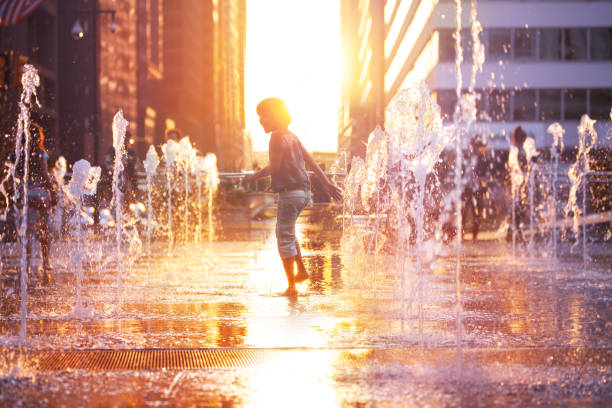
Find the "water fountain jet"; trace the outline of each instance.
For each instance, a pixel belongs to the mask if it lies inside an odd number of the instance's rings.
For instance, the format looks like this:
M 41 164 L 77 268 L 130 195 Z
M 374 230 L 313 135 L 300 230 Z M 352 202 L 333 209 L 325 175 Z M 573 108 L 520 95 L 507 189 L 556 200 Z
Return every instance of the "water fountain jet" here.
M 167 186 L 167 218 L 168 226 L 167 224 L 168 232 L 168 255 L 170 256 L 172 252 L 174 240 L 172 216 L 172 194 L 173 190 L 172 186 L 172 182 L 174 174 L 174 167 L 178 158 L 179 144 L 173 140 L 168 140 L 168 142 L 162 145 L 162 149 L 165 166 L 165 170 Z
M 76 234 L 77 242 L 77 246 L 75 259 L 77 268 L 76 271 L 76 305 L 74 311 L 74 315 L 78 318 L 83 317 L 84 311 L 82 303 L 81 294 L 83 275 L 83 270 L 82 259 L 83 255 L 82 240 L 83 242 L 82 228 L 83 196 L 95 194 L 96 190 L 101 174 L 101 167 L 92 167 L 88 161 L 81 159 L 73 165 L 72 177 L 69 183 L 69 189 L 70 193 L 76 200 L 75 222 L 77 230 Z
M 556 260 L 557 256 L 557 243 L 558 239 L 557 224 L 557 187 L 558 177 L 559 157 L 564 148 L 563 141 L 563 136 L 565 131 L 561 125 L 556 121 L 547 128 L 547 132 L 553 135 L 553 143 L 550 149 L 553 158 L 552 183 L 552 227 L 553 255 Z
M 147 190 L 147 225 L 146 229 L 147 243 L 147 254 L 150 263 L 151 249 L 151 237 L 152 215 L 153 210 L 152 199 L 152 179 L 156 171 L 160 161 L 154 146 L 151 145 L 148 150 L 144 164 L 146 174 Z
M 123 195 L 120 184 L 125 175 L 125 164 L 127 153 L 125 145 L 125 136 L 127 127 L 129 123 L 123 116 L 121 108 L 114 116 L 112 126 L 113 136 L 114 158 L 113 177 L 112 181 L 113 193 L 111 204 L 115 210 L 115 225 L 117 252 L 117 286 L 119 305 L 121 304 L 123 272 L 122 261 L 122 252 L 121 247 L 123 228 Z
M 30 107 L 33 102 L 39 106 L 37 99 L 37 89 L 40 84 L 40 78 L 36 69 L 33 65 L 25 64 L 23 68 L 23 73 L 21 78 L 22 92 L 19 104 L 19 115 L 17 125 L 15 152 L 15 162 L 11 169 L 12 171 L 15 213 L 17 213 L 17 203 L 20 202 L 21 206 L 18 220 L 20 225 L 18 230 L 21 244 L 20 282 L 21 302 L 21 327 L 19 337 L 20 345 L 25 343 L 27 326 L 26 322 L 27 316 L 27 278 L 28 270 L 27 247 L 27 222 L 28 200 L 29 159 L 30 151 Z M 22 178 L 17 177 L 15 171 L 20 167 L 19 160 L 23 158 L 21 166 L 23 173 Z

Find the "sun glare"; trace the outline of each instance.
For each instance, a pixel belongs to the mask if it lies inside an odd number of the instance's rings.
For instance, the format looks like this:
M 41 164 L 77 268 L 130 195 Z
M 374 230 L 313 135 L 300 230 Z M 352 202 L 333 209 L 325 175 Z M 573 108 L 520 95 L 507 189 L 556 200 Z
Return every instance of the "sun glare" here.
M 258 102 L 266 97 L 275 96 L 285 99 L 293 118 L 290 128 L 297 135 L 308 150 L 332 152 L 337 150 L 337 120 L 340 103 L 340 69 L 339 0 L 258 0 L 247 3 L 247 43 L 245 75 L 245 106 L 246 126 L 252 137 L 255 152 L 267 150 L 269 138 L 261 129 L 255 109 Z

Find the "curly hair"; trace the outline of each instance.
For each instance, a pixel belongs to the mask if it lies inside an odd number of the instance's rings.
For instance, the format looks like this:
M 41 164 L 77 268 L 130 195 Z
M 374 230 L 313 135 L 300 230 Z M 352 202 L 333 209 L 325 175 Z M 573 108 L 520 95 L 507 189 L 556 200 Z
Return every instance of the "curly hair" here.
M 257 115 L 266 115 L 272 117 L 276 120 L 278 124 L 284 127 L 288 126 L 291 122 L 291 117 L 288 108 L 286 104 L 282 99 L 274 97 L 270 97 L 263 100 L 257 105 L 256 109 Z

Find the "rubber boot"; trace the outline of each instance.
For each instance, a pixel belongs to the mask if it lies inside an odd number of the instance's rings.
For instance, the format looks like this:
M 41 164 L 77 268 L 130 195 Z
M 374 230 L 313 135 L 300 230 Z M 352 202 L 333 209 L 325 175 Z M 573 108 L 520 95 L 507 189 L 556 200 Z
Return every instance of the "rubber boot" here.
M 297 296 L 297 291 L 295 285 L 294 264 L 297 257 L 293 257 L 282 260 L 288 283 L 288 287 L 284 293 L 285 296 Z
M 297 274 L 295 278 L 295 282 L 299 284 L 300 283 L 310 278 L 309 275 L 306 270 L 305 264 L 304 264 L 299 245 L 298 241 L 296 239 L 296 245 L 297 253 L 296 258 L 297 270 Z

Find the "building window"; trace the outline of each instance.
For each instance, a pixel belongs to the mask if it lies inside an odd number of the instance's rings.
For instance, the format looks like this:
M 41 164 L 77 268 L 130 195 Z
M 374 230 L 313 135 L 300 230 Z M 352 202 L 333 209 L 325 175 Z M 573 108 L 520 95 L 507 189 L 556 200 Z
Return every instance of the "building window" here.
M 439 61 L 453 61 L 455 57 L 455 49 L 454 44 L 453 34 L 452 30 L 444 29 L 439 30 Z
M 612 89 L 591 89 L 589 101 L 590 101 L 590 116 L 594 119 L 605 120 L 610 118 L 610 110 L 612 107 Z
M 457 99 L 455 91 L 451 90 L 438 90 L 437 93 L 437 102 L 441 109 L 441 113 L 444 120 L 452 120 Z
M 545 60 L 561 60 L 562 44 L 562 34 L 561 29 L 555 28 L 549 29 L 540 29 L 540 45 L 539 49 L 540 53 L 540 59 Z
M 511 43 L 511 31 L 508 29 L 493 29 L 489 30 L 488 29 L 487 42 L 488 57 L 495 61 L 500 60 L 505 60 L 509 58 Z
M 461 32 L 461 43 L 463 54 L 464 61 L 468 62 L 472 62 L 473 45 L 473 41 L 470 29 L 462 29 Z
M 612 60 L 612 28 L 590 28 L 590 42 L 591 60 Z
M 54 80 L 41 75 L 41 86 L 39 98 L 40 96 L 43 101 L 43 105 L 47 107 L 52 107 L 55 105 L 56 91 L 56 85 Z
M 145 114 L 146 116 L 144 120 L 144 142 L 149 145 L 154 143 L 155 128 L 157 113 L 153 108 L 147 106 L 145 110 Z
M 543 89 L 539 91 L 539 102 L 540 120 L 550 121 L 555 120 L 561 120 L 561 91 L 558 89 Z
M 567 89 L 563 91 L 564 114 L 564 120 L 579 120 L 583 114 L 587 113 L 586 106 L 586 89 Z
M 149 68 L 158 74 L 160 74 L 162 70 L 162 45 L 161 45 L 163 36 L 162 29 L 162 18 L 163 14 L 162 9 L 162 3 L 158 0 L 147 0 L 144 2 L 145 10 L 145 14 L 146 46 L 146 54 Z
M 506 90 L 491 90 L 489 97 L 489 114 L 492 120 L 499 121 L 510 120 L 510 92 Z
M 523 90 L 519 90 L 514 92 L 514 120 L 532 121 L 536 120 L 536 113 L 535 109 L 536 103 L 536 90 L 525 89 Z
M 487 95 L 484 90 L 475 90 L 476 104 L 476 109 L 477 119 L 483 120 L 487 120 L 487 105 L 488 107 Z
M 572 28 L 570 29 L 565 29 L 564 32 L 565 42 L 564 40 L 565 47 L 564 60 L 587 60 L 587 30 L 584 28 Z
M 535 59 L 537 55 L 536 54 L 536 29 L 516 29 L 514 33 L 514 57 L 517 59 Z

